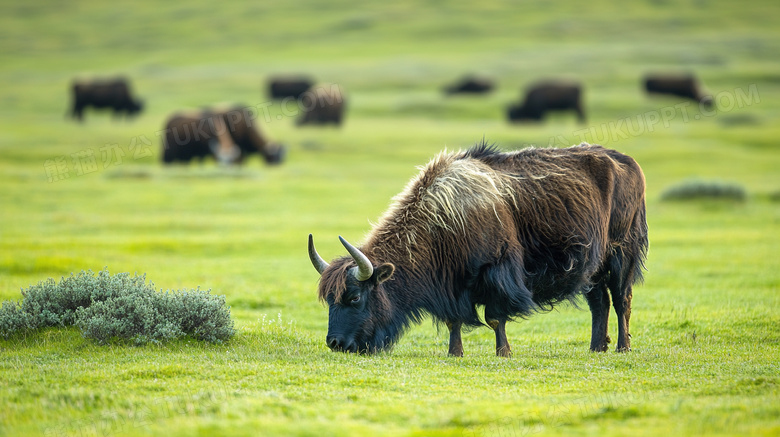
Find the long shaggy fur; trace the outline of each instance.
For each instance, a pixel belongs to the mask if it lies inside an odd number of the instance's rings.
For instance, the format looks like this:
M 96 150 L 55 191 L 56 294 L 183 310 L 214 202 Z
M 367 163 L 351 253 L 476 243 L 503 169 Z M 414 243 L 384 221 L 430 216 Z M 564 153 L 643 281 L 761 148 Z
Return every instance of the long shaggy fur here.
M 390 280 L 376 287 L 371 303 L 373 333 L 366 333 L 375 346 L 392 344 L 408 325 L 429 314 L 436 320 L 475 326 L 482 324 L 476 308 L 484 305 L 486 318 L 510 320 L 526 316 L 589 291 L 598 280 L 621 289 L 641 279 L 647 247 L 644 200 L 644 176 L 634 160 L 615 151 L 585 144 L 565 149 L 527 149 L 506 154 L 484 143 L 464 152 L 442 153 L 425 166 L 394 199 L 392 204 L 370 233 L 361 249 L 375 265 L 392 262 L 396 271 Z M 344 257 L 334 261 L 322 277 L 319 289 L 320 299 L 340 302 L 348 287 L 349 269 L 355 264 L 351 257 Z

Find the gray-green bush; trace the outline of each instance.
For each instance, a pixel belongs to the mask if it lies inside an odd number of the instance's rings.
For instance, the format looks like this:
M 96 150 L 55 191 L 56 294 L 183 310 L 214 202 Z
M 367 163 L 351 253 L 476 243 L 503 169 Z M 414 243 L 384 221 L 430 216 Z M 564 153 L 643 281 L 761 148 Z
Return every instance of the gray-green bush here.
M 0 310 L 0 336 L 8 338 L 16 334 L 49 326 L 77 326 L 85 337 L 104 343 L 114 340 L 126 340 L 138 344 L 165 341 L 188 335 L 196 339 L 216 343 L 228 340 L 235 332 L 229 309 L 223 296 L 215 296 L 201 289 L 156 292 L 153 283 L 147 283 L 145 275 L 132 277 L 127 273 L 121 273 L 111 276 L 105 268 L 95 275 L 90 271 L 62 278 L 59 284 L 50 278 L 22 291 L 23 298 L 21 302 L 4 301 Z
M 685 181 L 666 190 L 662 193 L 661 200 L 670 201 L 706 199 L 744 201 L 747 196 L 744 188 L 736 184 L 717 181 L 706 181 L 694 179 Z

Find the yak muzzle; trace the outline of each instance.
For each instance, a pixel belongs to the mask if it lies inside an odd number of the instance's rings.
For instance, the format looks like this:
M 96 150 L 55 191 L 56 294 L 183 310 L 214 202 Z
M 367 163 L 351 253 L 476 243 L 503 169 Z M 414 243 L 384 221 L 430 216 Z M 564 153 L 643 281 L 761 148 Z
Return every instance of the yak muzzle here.
M 332 351 L 341 352 L 347 352 L 356 353 L 358 348 L 356 343 L 352 340 L 348 341 L 344 338 L 340 336 L 327 336 L 326 341 L 327 345 Z

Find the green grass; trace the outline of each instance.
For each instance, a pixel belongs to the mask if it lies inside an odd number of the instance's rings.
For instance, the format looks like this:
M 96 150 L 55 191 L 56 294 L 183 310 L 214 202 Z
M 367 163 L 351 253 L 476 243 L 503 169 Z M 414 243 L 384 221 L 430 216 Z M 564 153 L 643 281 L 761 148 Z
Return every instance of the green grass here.
M 405 435 L 432 436 L 579 435 L 775 435 L 780 433 L 780 256 L 780 203 L 772 199 L 780 189 L 780 35 L 778 2 L 556 2 L 485 2 L 472 6 L 404 1 L 359 8 L 343 2 L 216 3 L 196 0 L 184 4 L 68 2 L 40 2 L 5 6 L 0 21 L 0 300 L 19 299 L 22 287 L 82 270 L 145 273 L 162 289 L 201 288 L 227 296 L 238 332 L 225 346 L 181 339 L 161 346 L 98 346 L 72 328 L 46 330 L 0 344 L 0 435 Z M 484 138 L 505 148 L 596 141 L 634 156 L 646 173 L 650 243 L 646 282 L 634 290 L 632 353 L 589 354 L 590 312 L 566 306 L 507 327 L 514 354 L 510 360 L 495 357 L 492 331 L 480 328 L 464 335 L 465 358 L 447 358 L 447 334 L 426 322 L 406 333 L 392 353 L 366 357 L 332 353 L 326 348 L 327 311 L 316 299 L 317 276 L 305 253 L 307 233 L 313 233 L 325 259 L 344 254 L 337 235 L 358 243 L 419 166 L 441 150 L 466 147 Z M 221 102 L 266 105 L 265 77 L 284 72 L 310 73 L 322 82 L 342 84 L 349 100 L 345 127 L 296 129 L 277 102 L 259 124 L 266 135 L 289 145 L 288 162 L 270 169 L 254 158 L 242 169 L 201 166 L 161 168 L 158 133 L 170 112 Z M 88 112 L 82 125 L 65 118 L 71 79 L 122 73 L 132 79 L 136 93 L 147 101 L 146 111 L 132 121 L 114 121 L 108 114 Z M 583 81 L 588 122 L 579 126 L 572 114 L 553 115 L 545 124 L 507 125 L 503 111 L 532 81 L 551 76 Z M 721 111 L 711 115 L 671 98 L 645 97 L 638 81 L 646 71 L 694 71 L 714 94 L 722 93 Z M 661 202 L 662 192 L 689 179 L 730 181 L 746 189 L 745 202 Z M 443 97 L 441 87 L 466 73 L 485 74 L 498 80 L 498 89 L 488 97 Z M 83 151 L 95 158 L 95 170 L 79 175 L 70 155 Z M 70 177 L 50 182 L 50 163 L 62 157 Z M 728 103 L 744 94 L 743 106 Z M 672 118 L 653 124 L 660 113 Z

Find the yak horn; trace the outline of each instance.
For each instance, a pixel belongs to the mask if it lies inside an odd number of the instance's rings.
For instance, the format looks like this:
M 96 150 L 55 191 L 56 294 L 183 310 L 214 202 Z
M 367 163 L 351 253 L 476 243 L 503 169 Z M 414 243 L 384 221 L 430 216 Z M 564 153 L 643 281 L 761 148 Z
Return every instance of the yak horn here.
M 354 275 L 358 281 L 364 281 L 369 279 L 373 273 L 373 265 L 366 255 L 346 241 L 343 237 L 339 236 L 341 242 L 356 262 L 358 266 L 358 272 Z
M 314 267 L 321 275 L 325 269 L 330 265 L 319 256 L 316 250 L 313 242 L 313 238 L 312 234 L 309 234 L 308 247 L 309 257 Z

